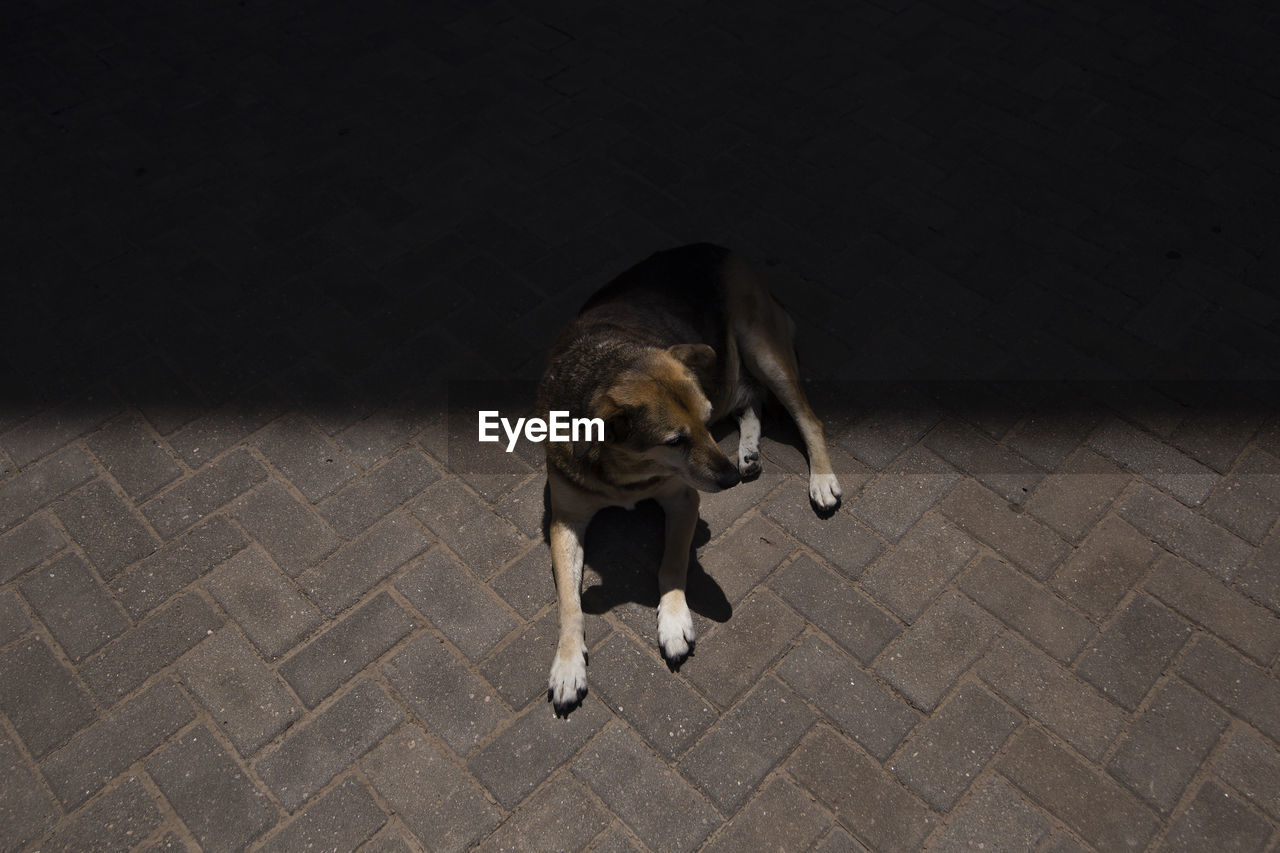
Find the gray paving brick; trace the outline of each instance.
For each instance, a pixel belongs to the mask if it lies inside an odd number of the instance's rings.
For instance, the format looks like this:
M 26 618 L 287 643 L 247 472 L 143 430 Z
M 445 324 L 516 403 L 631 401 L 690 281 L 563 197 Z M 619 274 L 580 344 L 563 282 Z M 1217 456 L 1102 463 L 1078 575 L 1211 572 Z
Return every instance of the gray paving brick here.
M 605 833 L 600 840 L 591 846 L 591 853 L 637 853 L 641 848 L 621 827 L 620 821 L 618 826 Z
M 921 849 L 924 840 L 936 826 L 937 817 L 877 764 L 864 756 L 830 729 L 821 726 L 808 736 L 784 766 L 798 783 L 834 811 L 841 824 L 872 849 L 879 851 L 912 851 Z
M 386 823 L 387 818 L 364 785 L 354 777 L 349 776 L 303 811 L 293 820 L 269 838 L 260 849 L 277 853 L 316 849 L 353 851 L 378 831 Z
M 1018 640 L 1006 636 L 999 641 L 978 665 L 978 673 L 985 683 L 1012 705 L 1043 724 L 1089 758 L 1097 761 L 1124 728 L 1124 715 L 1120 709 L 1106 700 L 1088 685 Z
M 1196 459 L 1220 472 L 1226 473 L 1261 425 L 1262 418 L 1255 414 L 1229 406 L 1215 407 L 1196 410 L 1186 417 L 1170 437 L 1173 444 Z
M 136 501 L 143 500 L 182 475 L 182 467 L 176 463 L 159 438 L 152 433 L 141 418 L 130 415 L 90 435 L 86 440 L 86 444 L 130 498 Z
M 0 848 L 18 850 L 29 842 L 40 837 L 57 823 L 61 816 L 57 805 L 40 784 L 35 772 L 21 755 L 17 746 L 4 732 L 0 732 L 0 769 L 7 783 L 0 787 Z
M 296 576 L 326 557 L 339 547 L 338 538 L 310 507 L 293 496 L 283 484 L 273 480 L 241 498 L 232 506 L 230 513 L 249 534 L 263 547 L 276 563 L 291 576 Z
M 1075 552 L 1065 560 L 1051 580 L 1051 586 L 1071 603 L 1098 621 L 1105 619 L 1119 603 L 1130 588 L 1144 575 L 1160 550 L 1143 535 L 1123 520 L 1111 517 L 1101 522 Z
M 435 549 L 398 581 L 395 587 L 456 646 L 471 659 L 481 658 L 518 625 L 518 620 L 507 611 L 494 593 L 471 577 L 457 562 L 441 549 Z
M 531 477 L 495 504 L 496 511 L 513 524 L 527 539 L 541 539 L 544 517 L 548 508 L 548 500 L 545 474 L 540 473 Z
M 360 848 L 361 853 L 414 853 L 414 848 L 406 839 L 410 833 L 397 827 L 380 833 L 372 840 Z
M 1171 812 L 1203 761 L 1211 751 L 1229 722 L 1228 718 L 1211 703 L 1181 682 L 1174 678 L 1164 685 L 1131 727 L 1128 735 L 1107 765 L 1110 773 L 1137 795 L 1165 814 Z
M 765 455 L 766 437 L 762 437 L 763 470 L 756 479 L 743 482 L 725 492 L 700 496 L 700 518 L 707 524 L 710 534 L 714 537 L 727 530 L 743 515 L 760 506 L 768 495 L 788 477 L 785 470 L 772 459 Z M 722 447 L 731 458 L 736 458 L 736 444 L 722 443 Z
M 373 413 L 344 430 L 335 440 L 347 457 L 366 470 L 386 457 L 420 433 L 424 427 L 424 419 L 416 414 L 408 407 L 390 407 Z
M 831 821 L 817 805 L 793 784 L 784 779 L 775 779 L 717 835 L 702 849 L 722 853 L 740 853 L 748 851 L 811 849 Z
M 376 683 L 367 680 L 359 683 L 328 707 L 290 731 L 283 741 L 260 758 L 256 765 L 257 774 L 289 811 L 295 811 L 340 772 L 367 752 L 393 730 L 403 719 L 403 713 Z
M 995 442 L 973 427 L 955 418 L 947 418 L 932 429 L 924 440 L 924 445 L 955 467 L 967 473 L 1008 501 L 1015 503 L 1022 503 L 1045 475 L 1038 468 Z
M 808 637 L 777 666 L 777 674 L 796 691 L 812 703 L 847 735 L 855 739 L 874 756 L 882 760 L 887 758 L 919 720 L 918 714 L 856 665 L 852 659 L 816 637 Z
M 857 591 L 847 579 L 821 566 L 803 554 L 777 574 L 770 582 L 771 587 L 804 616 L 864 663 L 868 663 L 902 630 L 897 622 L 874 605 L 868 598 Z
M 1077 453 L 1080 446 L 1097 425 L 1099 419 L 1094 412 L 1046 409 L 1029 415 L 1019 422 L 1002 441 L 1019 454 L 1046 470 L 1054 470 L 1067 463 L 1068 459 Z
M 0 693 L 0 711 L 4 712 L 33 757 L 39 759 L 93 721 L 94 709 L 89 697 L 68 669 L 62 665 L 38 636 L 32 636 L 10 647 L 0 655 L 0 682 L 6 686 Z
M 1266 544 L 1256 552 L 1254 557 L 1238 575 L 1237 584 L 1240 590 L 1253 599 L 1263 604 L 1276 613 L 1280 613 L 1280 531 L 1272 535 Z
M 163 822 L 163 817 L 152 796 L 136 777 L 131 777 L 124 782 L 77 812 L 70 821 L 59 826 L 41 845 L 41 850 L 77 852 L 92 849 L 108 850 L 117 849 L 129 849 L 138 840 L 146 837 Z
M 1061 662 L 1071 662 L 1094 634 L 1096 630 L 1086 617 L 1016 570 L 991 557 L 984 557 L 967 571 L 959 583 L 961 589 L 1000 620 L 1014 628 Z
M 929 850 L 940 852 L 987 850 L 993 844 L 1009 850 L 1032 850 L 1050 831 L 1050 824 L 1046 817 L 1024 800 L 1017 791 L 1001 779 L 997 777 L 989 779 L 974 797 L 957 809 L 943 833 L 935 841 Z
M 1144 584 L 1147 590 L 1166 604 L 1243 651 L 1261 665 L 1269 664 L 1280 650 L 1280 618 L 1263 607 L 1225 586 L 1204 572 L 1172 555 L 1164 555 L 1157 563 L 1154 571 Z
M 858 520 L 842 510 L 825 519 L 815 514 L 808 501 L 807 485 L 798 481 L 790 482 L 780 494 L 763 507 L 763 511 L 772 521 L 797 540 L 810 546 L 847 577 L 856 579 L 863 571 L 884 549 L 880 539 Z
M 1216 757 L 1213 763 L 1215 770 L 1222 779 L 1246 797 L 1251 803 L 1269 813 L 1272 818 L 1280 818 L 1280 751 L 1260 738 L 1245 730 L 1237 730 L 1229 743 Z
M 54 793 L 67 809 L 74 808 L 135 762 L 147 755 L 195 717 L 196 709 L 171 680 L 162 681 L 110 712 L 42 761 L 41 771 Z
M 323 620 L 319 612 L 262 553 L 251 547 L 241 551 L 214 571 L 204 585 L 268 660 L 281 656 L 318 627 Z
M 1105 694 L 1129 710 L 1134 709 L 1182 647 L 1191 633 L 1191 627 L 1175 614 L 1147 596 L 1139 595 L 1119 614 L 1082 656 L 1076 668 L 1078 673 Z
M 384 592 L 354 611 L 280 665 L 278 671 L 290 684 L 308 708 L 313 708 L 344 683 L 372 663 L 414 628 L 413 620 L 388 593 Z
M 977 547 L 966 535 L 940 515 L 926 516 L 888 552 L 860 577 L 859 584 L 880 603 L 908 622 L 914 621 L 976 553 Z
M 384 464 L 365 473 L 339 492 L 328 498 L 319 508 L 320 514 L 339 535 L 346 539 L 353 538 L 378 520 L 418 494 L 438 479 L 440 475 L 421 451 L 409 448 L 393 456 Z
M 1217 484 L 1219 478 L 1217 473 L 1166 444 L 1117 419 L 1111 419 L 1091 435 L 1089 443 L 1094 449 L 1143 477 L 1155 486 L 1165 490 L 1187 505 L 1198 505 L 1204 502 Z
M 973 481 L 967 480 L 955 487 L 940 504 L 942 512 L 974 537 L 986 543 L 1036 578 L 1044 579 L 1070 550 L 1068 545 L 1058 536 L 1025 513 L 1016 512 L 997 496 Z
M 73 401 L 44 411 L 8 430 L 0 438 L 0 444 L 18 466 L 25 466 L 41 458 L 94 429 L 119 412 L 119 404 L 103 388 L 83 401 Z
M 0 647 L 5 645 L 31 629 L 31 622 L 22 601 L 13 589 L 0 594 Z
M 275 824 L 277 812 L 206 727 L 201 725 L 146 761 L 146 770 L 200 845 L 205 849 L 239 849 Z
M 162 537 L 171 538 L 219 509 L 267 478 L 267 473 L 246 449 L 238 449 L 221 458 L 149 501 L 142 509 L 149 522 Z
M 189 585 L 197 581 L 246 545 L 245 537 L 225 518 L 215 516 L 162 546 L 159 550 L 114 578 L 112 582 L 113 590 L 132 618 L 140 618 Z
M 565 764 L 598 732 L 614 718 L 602 703 L 588 701 L 563 720 L 556 717 L 548 705 L 540 704 L 530 707 L 496 737 L 468 759 L 467 767 L 504 808 L 512 809 L 560 767 Z
M 100 473 L 89 457 L 79 448 L 71 447 L 26 469 L 16 476 L 0 484 L 0 531 L 5 531 L 27 518 L 35 512 L 96 477 Z M 7 544 L 13 540 L 5 540 Z
M 591 652 L 590 674 L 593 687 L 610 709 L 624 718 L 666 759 L 673 760 L 683 754 L 715 720 L 716 714 L 705 701 L 657 660 L 655 654 L 640 647 L 622 633 L 616 633 Z
M 318 503 L 355 477 L 358 471 L 340 451 L 300 416 L 287 416 L 256 435 L 253 443 L 276 469 L 285 475 L 311 503 Z
M 20 586 L 22 594 L 55 639 L 73 661 L 81 659 L 130 627 L 129 620 L 77 554 L 68 553 L 42 569 L 29 575 Z
M 737 603 L 763 580 L 795 549 L 795 543 L 782 530 L 762 516 L 754 515 L 734 530 L 701 549 L 699 553 L 699 561 L 709 576 L 719 585 L 730 602 Z
M 607 729 L 586 747 L 573 763 L 573 772 L 599 796 L 614 814 L 620 817 L 649 848 L 675 851 L 696 849 L 721 822 L 715 811 L 693 788 L 650 753 L 640 741 L 621 727 L 616 725 Z
M 838 826 L 832 829 L 819 845 L 814 846 L 816 853 L 868 853 L 867 848 Z
M 1158 850 L 1163 851 L 1190 853 L 1212 849 L 1240 851 L 1263 851 L 1272 831 L 1266 820 L 1254 812 L 1228 792 L 1210 780 L 1203 785 L 1188 808 L 1172 822 Z
M 1204 568 L 1226 582 L 1231 582 L 1251 556 L 1252 550 L 1248 544 L 1226 530 L 1165 495 L 1145 486 L 1137 489 L 1121 504 L 1119 512 L 1122 517 L 1157 543 Z
M 0 537 L 0 583 L 5 583 L 54 555 L 66 545 L 66 541 L 54 525 L 44 516 L 35 516 L 22 525 Z
M 511 851 L 554 853 L 561 850 L 582 850 L 611 823 L 612 818 L 591 796 L 582 784 L 566 773 L 558 777 L 519 806 L 494 833 L 484 840 L 476 849 L 485 853 L 504 853 Z
M 917 707 L 926 711 L 932 711 L 949 688 L 979 657 L 1000 631 L 1000 625 L 986 613 L 962 596 L 951 592 L 943 596 L 933 605 L 886 651 L 874 669 L 877 673 L 901 692 Z
M 500 821 L 500 811 L 486 800 L 481 787 L 455 765 L 445 753 L 435 746 L 421 729 L 407 725 L 367 755 L 361 762 L 366 775 L 384 801 L 390 806 L 413 834 L 417 842 L 428 850 L 466 850 L 491 831 Z
M 200 416 L 166 438 L 169 444 L 191 468 L 199 468 L 236 445 L 278 417 L 281 412 L 277 404 L 252 404 L 246 403 L 225 405 Z
M 297 583 L 326 616 L 332 617 L 343 611 L 375 585 L 421 554 L 431 546 L 431 539 L 410 519 L 400 512 L 381 521 L 358 539 L 344 546 L 322 563 L 298 576 Z
M 527 543 L 514 526 L 502 519 L 494 517 L 488 507 L 474 497 L 455 481 L 444 480 L 428 488 L 414 506 L 413 513 L 479 577 L 487 578 L 512 560 Z
M 1040 730 L 1033 727 L 1020 734 L 999 762 L 1000 771 L 1030 798 L 1046 809 L 1089 843 L 1102 850 L 1142 849 L 1155 833 L 1158 825 L 1153 815 L 1138 799 L 1114 782 L 1093 772 L 1065 749 L 1054 743 Z
M 542 542 L 490 579 L 489 585 L 504 601 L 524 619 L 532 619 L 541 609 L 555 600 L 554 580 L 552 574 L 549 546 Z
M 91 484 L 58 504 L 55 511 L 63 525 L 105 579 L 111 579 L 127 566 L 153 552 L 158 545 L 156 539 L 136 517 L 128 505 L 102 480 Z
M 896 540 L 904 534 L 960 480 L 960 475 L 945 462 L 924 448 L 913 448 L 871 482 L 850 505 L 849 511 L 889 539 Z
M 918 403 L 914 405 L 896 406 L 891 404 L 854 424 L 839 440 L 838 444 L 859 460 L 877 470 L 883 470 L 929 431 L 939 419 L 939 414 L 927 404 Z
M 197 593 L 190 592 L 154 613 L 87 659 L 80 668 L 80 675 L 99 702 L 108 707 L 140 685 L 149 677 L 170 664 L 220 627 L 223 621 Z
M 1215 639 L 1198 635 L 1178 665 L 1177 673 L 1233 714 L 1252 724 L 1273 740 L 1280 741 L 1280 683 L 1265 671 L 1253 667 L 1243 658 Z
M 768 591 L 761 591 L 742 602 L 735 610 L 731 619 L 701 640 L 696 652 L 682 666 L 681 673 L 723 709 L 729 707 L 759 679 L 761 674 L 790 647 L 793 640 L 805 628 L 805 621 Z
M 1204 505 L 1205 513 L 1217 522 L 1253 544 L 1261 543 L 1280 515 L 1280 461 L 1263 452 L 1255 451 L 1244 458 L 1238 466 L 1223 479 Z
M 1131 476 L 1110 461 L 1087 448 L 1081 448 L 1067 459 L 1057 471 L 1044 479 L 1024 504 L 1027 511 L 1070 542 L 1078 542 L 1092 529 L 1131 480 Z

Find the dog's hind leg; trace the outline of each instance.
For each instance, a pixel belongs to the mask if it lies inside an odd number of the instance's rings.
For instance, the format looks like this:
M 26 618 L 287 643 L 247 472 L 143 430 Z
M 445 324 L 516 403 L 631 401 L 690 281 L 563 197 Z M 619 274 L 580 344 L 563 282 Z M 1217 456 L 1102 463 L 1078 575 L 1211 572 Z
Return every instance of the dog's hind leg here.
M 558 595 L 559 639 L 548 682 L 549 694 L 556 714 L 563 716 L 579 704 L 587 692 L 585 635 L 581 601 L 581 591 L 584 557 L 583 543 L 588 520 L 567 520 L 553 516 L 549 531 L 554 577 Z
M 758 400 L 752 400 L 738 413 L 739 431 L 739 438 L 737 462 L 740 473 L 744 479 L 757 476 L 761 470 L 759 447 L 761 428 L 759 405 Z
M 666 514 L 666 538 L 663 558 L 659 570 L 658 641 L 664 656 L 672 666 L 677 666 L 688 656 L 696 637 L 691 615 L 687 605 L 685 590 L 692 541 L 698 519 L 699 495 L 694 489 L 682 485 L 676 492 L 656 498 Z

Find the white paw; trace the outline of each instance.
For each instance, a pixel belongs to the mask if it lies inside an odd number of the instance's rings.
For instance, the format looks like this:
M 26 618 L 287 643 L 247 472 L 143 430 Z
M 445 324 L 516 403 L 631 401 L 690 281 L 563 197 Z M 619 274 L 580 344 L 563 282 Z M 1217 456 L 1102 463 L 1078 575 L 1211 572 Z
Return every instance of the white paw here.
M 758 448 L 745 448 L 740 447 L 738 457 L 738 468 L 741 475 L 745 478 L 751 477 L 760 473 L 762 469 Z
M 660 607 L 658 614 L 658 640 L 665 658 L 672 663 L 679 663 L 686 658 L 696 637 L 691 615 L 687 606 L 682 603 L 680 607 L 667 609 Z
M 557 654 L 552 666 L 548 684 L 550 697 L 556 714 L 563 715 L 580 703 L 587 693 L 586 662 L 583 652 L 576 651 L 566 655 Z
M 820 509 L 827 510 L 833 509 L 839 505 L 842 492 L 836 476 L 832 474 L 813 474 L 810 478 L 810 498 L 814 505 Z

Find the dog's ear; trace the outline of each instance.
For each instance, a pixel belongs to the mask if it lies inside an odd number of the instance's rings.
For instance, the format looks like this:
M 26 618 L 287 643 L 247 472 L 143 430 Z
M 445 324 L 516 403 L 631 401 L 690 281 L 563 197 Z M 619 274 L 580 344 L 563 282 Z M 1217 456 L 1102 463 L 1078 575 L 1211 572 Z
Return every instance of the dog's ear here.
M 704 390 L 713 387 L 715 378 L 714 373 L 717 358 L 715 350 L 707 344 L 678 344 L 668 348 L 668 353 L 690 369 Z
M 620 404 L 610 395 L 606 393 L 598 397 L 593 408 L 594 416 L 604 420 L 604 442 L 610 444 L 624 441 L 630 436 L 632 425 L 632 407 Z

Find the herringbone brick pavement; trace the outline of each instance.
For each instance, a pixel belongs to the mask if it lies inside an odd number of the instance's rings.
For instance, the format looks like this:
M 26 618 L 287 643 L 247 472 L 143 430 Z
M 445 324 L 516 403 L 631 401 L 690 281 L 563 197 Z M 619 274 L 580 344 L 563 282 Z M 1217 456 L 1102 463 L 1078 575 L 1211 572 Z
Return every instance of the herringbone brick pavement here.
M 0 128 L 5 153 L 0 308 L 0 850 L 417 850 L 1280 850 L 1280 252 L 1280 17 L 1265 5 L 949 2 L 759 3 L 196 3 L 173 4 L 11 3 L 0 28 Z M 468 424 L 477 401 L 518 412 L 555 332 L 594 287 L 656 249 L 708 238 L 740 249 L 771 269 L 800 329 L 800 353 L 846 494 L 839 513 L 819 520 L 808 507 L 798 440 L 783 422 L 767 422 L 762 477 L 704 500 L 690 587 L 700 644 L 678 673 L 663 666 L 653 636 L 661 510 L 602 512 L 587 537 L 589 697 L 567 720 L 554 719 L 544 693 L 555 630 L 539 448 L 482 453 Z

